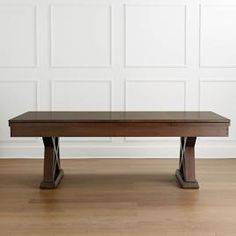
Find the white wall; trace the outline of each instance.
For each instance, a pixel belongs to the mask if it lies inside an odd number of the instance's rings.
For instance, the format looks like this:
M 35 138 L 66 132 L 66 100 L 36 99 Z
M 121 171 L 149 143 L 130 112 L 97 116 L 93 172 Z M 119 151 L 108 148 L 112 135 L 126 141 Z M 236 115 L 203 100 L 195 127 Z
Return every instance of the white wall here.
M 228 117 L 232 120 L 229 138 L 208 138 L 200 139 L 197 144 L 197 157 L 236 157 L 236 1 L 188 0 L 38 0 L 0 0 L 0 157 L 38 157 L 43 155 L 42 143 L 40 139 L 14 138 L 9 137 L 8 119 L 28 110 L 154 110 L 212 110 Z M 179 143 L 177 138 L 119 138 L 69 138 L 62 141 L 62 156 L 83 157 L 131 157 L 171 157 L 178 156 Z

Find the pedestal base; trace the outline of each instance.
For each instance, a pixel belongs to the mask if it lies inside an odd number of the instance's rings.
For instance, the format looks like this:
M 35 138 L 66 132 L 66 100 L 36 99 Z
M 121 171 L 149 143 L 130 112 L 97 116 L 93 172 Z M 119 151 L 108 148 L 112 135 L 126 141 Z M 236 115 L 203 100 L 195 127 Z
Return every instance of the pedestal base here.
M 45 182 L 47 181 L 42 181 L 40 184 L 40 188 L 43 189 L 53 189 L 57 188 L 57 187 L 59 184 L 64 175 L 64 173 L 62 169 L 60 169 L 60 170 L 55 180 L 56 181 Z
M 177 169 L 175 175 L 181 188 L 186 189 L 199 189 L 199 185 L 197 181 L 190 181 L 192 182 L 186 181 L 184 180 L 181 173 L 179 169 Z

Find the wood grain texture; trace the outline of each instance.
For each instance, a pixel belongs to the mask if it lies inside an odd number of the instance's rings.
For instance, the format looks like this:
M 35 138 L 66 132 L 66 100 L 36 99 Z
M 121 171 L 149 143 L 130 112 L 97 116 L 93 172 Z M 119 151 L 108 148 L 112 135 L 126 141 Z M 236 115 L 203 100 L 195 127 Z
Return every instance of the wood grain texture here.
M 36 122 L 46 122 L 44 123 L 53 122 L 53 123 L 60 122 L 89 122 L 87 123 L 94 122 L 153 122 L 191 122 L 205 122 L 209 123 L 214 122 L 221 123 L 229 123 L 230 120 L 213 112 L 205 111 L 207 112 L 191 111 L 186 112 L 174 111 L 166 111 L 161 112 L 153 111 L 149 112 L 145 111 L 133 112 L 116 111 L 108 112 L 102 112 L 96 111 L 92 112 L 64 111 L 57 111 L 49 112 L 42 111 L 38 112 L 27 112 L 20 115 L 10 120 L 9 123 L 13 123 Z
M 194 188 L 198 189 L 199 185 L 195 177 L 195 149 L 196 137 L 181 137 L 180 140 L 180 154 L 179 165 L 179 169 L 176 170 L 176 177 L 181 187 L 187 189 L 185 188 L 190 188 L 194 189 Z
M 57 137 L 43 137 L 44 149 L 44 175 L 43 180 L 40 185 L 41 190 L 42 189 L 49 189 L 56 188 L 59 184 L 64 175 L 64 173 L 60 165 L 60 157 L 59 142 L 59 138 Z
M 212 112 L 28 112 L 8 121 L 11 129 L 11 137 L 48 137 L 52 136 L 61 137 L 136 137 L 160 137 L 203 136 L 228 136 L 228 129 L 230 122 L 228 119 Z
M 63 167 L 67 173 L 57 191 L 38 189 L 38 183 L 42 176 L 41 170 L 43 165 L 43 160 L 14 160 L 0 159 L 0 235 L 42 235 L 46 236 L 57 235 L 110 236 L 141 236 L 145 235 L 152 236 L 232 236 L 236 234 L 236 226 L 235 222 L 236 216 L 236 159 L 209 160 L 201 159 L 196 159 L 197 177 L 201 183 L 201 191 L 191 190 L 184 191 L 176 187 L 177 183 L 172 170 L 178 165 L 178 159 L 98 159 L 76 160 L 62 160 Z
M 228 136 L 228 123 L 158 123 L 126 123 L 128 122 L 122 123 L 89 123 L 84 123 L 15 123 L 11 124 L 11 137 L 41 137 L 45 136 L 70 137 L 139 137 L 177 137 L 186 136 L 209 137 L 211 136 L 216 137 Z

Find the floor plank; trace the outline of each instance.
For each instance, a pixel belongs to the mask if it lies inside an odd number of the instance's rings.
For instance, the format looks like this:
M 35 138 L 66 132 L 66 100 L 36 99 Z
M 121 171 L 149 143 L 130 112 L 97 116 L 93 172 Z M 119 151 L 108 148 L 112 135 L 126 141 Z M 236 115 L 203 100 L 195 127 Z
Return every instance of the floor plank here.
M 62 160 L 62 166 L 65 172 L 65 177 L 57 190 L 42 190 L 38 189 L 42 176 L 42 170 L 43 164 L 42 160 L 25 159 L 0 159 L 0 235 L 72 235 L 95 236 L 133 236 L 152 236 L 156 235 L 171 236 L 226 236 L 236 235 L 236 159 L 200 159 L 196 160 L 197 176 L 200 186 L 200 190 L 184 190 L 179 188 L 174 176 L 175 170 L 178 164 L 178 159 L 98 159 Z

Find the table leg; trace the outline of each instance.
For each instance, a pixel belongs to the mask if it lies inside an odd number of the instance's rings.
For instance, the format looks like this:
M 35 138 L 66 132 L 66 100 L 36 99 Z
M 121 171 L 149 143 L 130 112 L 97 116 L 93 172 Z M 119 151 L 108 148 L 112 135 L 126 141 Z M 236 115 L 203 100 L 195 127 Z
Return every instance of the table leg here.
M 60 162 L 59 143 L 59 137 L 43 137 L 44 149 L 44 175 L 43 180 L 40 185 L 41 190 L 42 189 L 52 189 L 57 187 L 64 174 L 63 171 L 60 166 Z
M 195 154 L 194 149 L 196 141 L 196 137 L 181 137 L 180 140 L 180 152 L 179 165 L 179 169 L 176 170 L 176 177 L 181 187 L 187 189 L 198 189 L 199 185 L 196 179 L 195 178 Z

